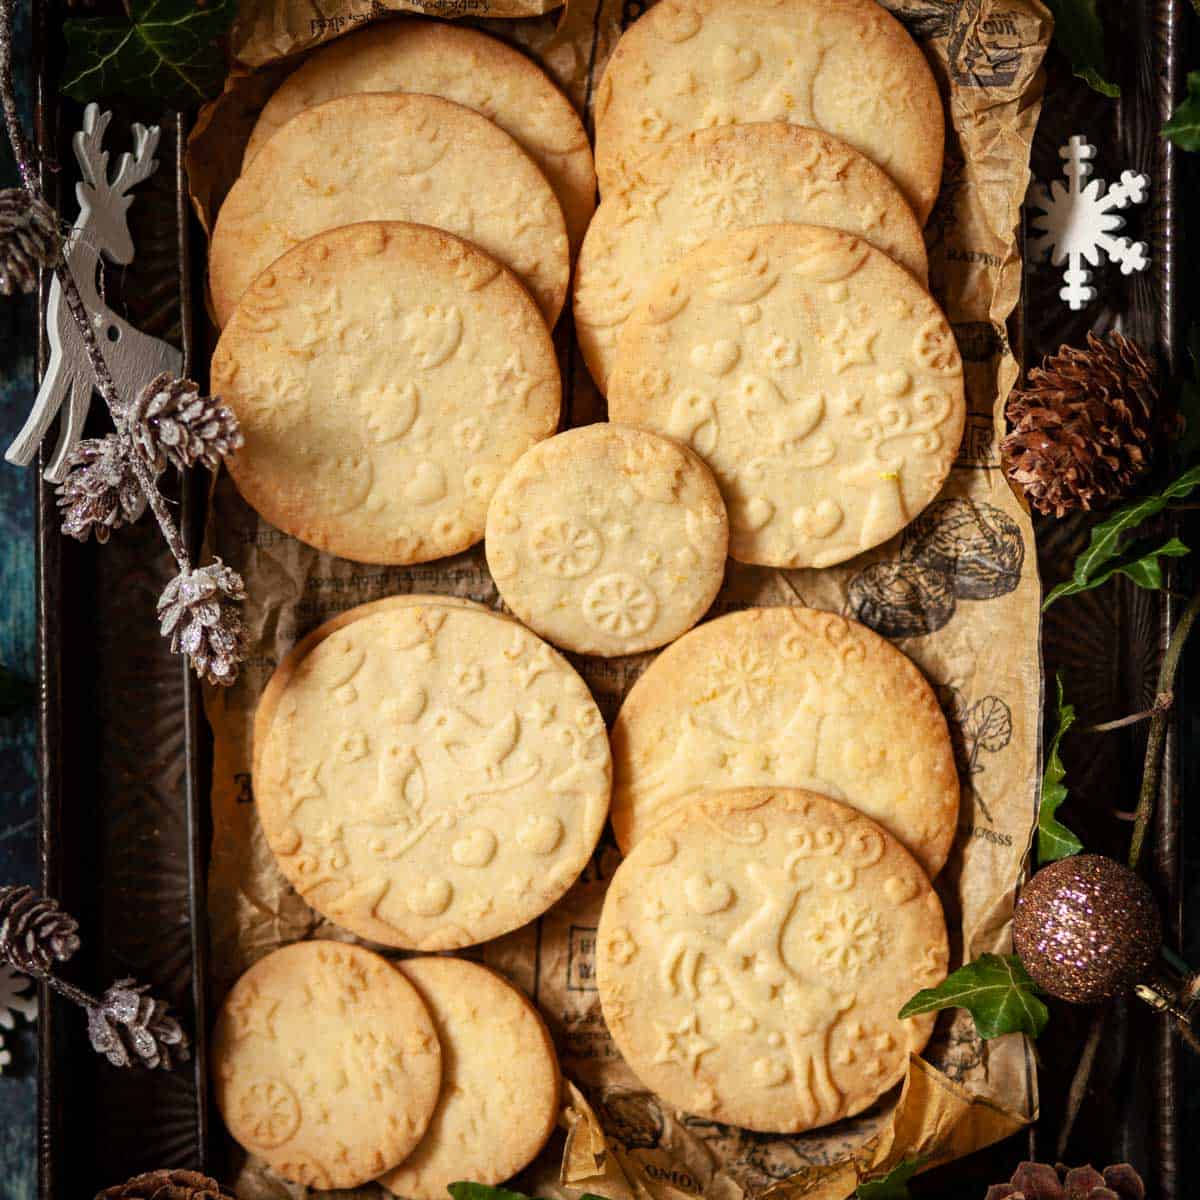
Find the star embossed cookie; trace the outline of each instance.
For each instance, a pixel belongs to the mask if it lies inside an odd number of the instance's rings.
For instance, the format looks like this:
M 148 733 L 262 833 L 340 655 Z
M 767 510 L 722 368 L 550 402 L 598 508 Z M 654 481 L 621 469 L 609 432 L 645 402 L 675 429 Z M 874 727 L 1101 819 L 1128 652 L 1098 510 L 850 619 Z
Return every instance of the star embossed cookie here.
M 670 439 L 632 427 L 602 423 L 567 431 L 526 451 L 498 487 L 488 511 L 486 549 L 489 567 L 504 600 L 520 620 L 557 645 L 581 653 L 615 656 L 642 651 L 664 644 L 695 624 L 711 604 L 723 580 L 728 534 L 724 505 L 710 471 L 694 453 Z
M 414 986 L 380 956 L 356 946 L 326 941 L 309 941 L 287 946 L 258 961 L 237 981 L 222 1008 L 215 1028 L 212 1056 L 216 1100 L 231 1134 L 243 1147 L 265 1159 L 283 1178 L 319 1189 L 358 1187 L 400 1163 L 421 1140 L 433 1114 L 442 1085 L 441 1052 L 433 1020 Z
M 555 432 L 560 408 L 560 380 L 552 342 L 535 304 L 511 273 L 475 247 L 436 229 L 399 223 L 370 222 L 327 231 L 291 251 L 260 276 L 232 314 L 212 358 L 212 386 L 237 414 L 246 443 L 227 463 L 240 493 L 268 521 L 317 548 L 363 562 L 414 563 L 457 553 L 481 539 L 491 493 L 508 467 L 530 446 Z
M 593 852 L 607 814 L 612 769 L 604 723 L 586 686 L 560 654 L 515 622 L 475 608 L 407 606 L 374 613 L 333 632 L 310 651 L 287 681 L 259 754 L 255 793 L 264 833 L 282 871 L 311 906 L 350 931 L 387 945 L 428 951 L 459 948 L 497 937 L 539 916 L 571 886 Z
M 576 268 L 573 309 L 578 340 L 592 375 L 603 392 L 614 362 L 619 331 L 659 271 L 710 238 L 752 226 L 791 222 L 837 228 L 858 235 L 905 267 L 923 283 L 928 266 L 921 229 L 897 187 L 883 171 L 846 144 L 817 130 L 778 122 L 709 128 L 674 139 L 640 160 L 622 186 L 606 194 L 590 226 Z
M 941 183 L 944 114 L 934 77 L 920 50 L 900 23 L 873 0 L 665 0 L 651 8 L 624 33 L 608 64 L 595 99 L 596 163 L 602 194 L 618 187 L 643 156 L 665 143 L 693 131 L 716 126 L 777 121 L 819 128 L 845 141 L 886 170 L 899 185 L 922 224 L 927 219 Z
M 936 985 L 946 974 L 949 945 L 941 904 L 917 862 L 879 826 L 848 807 L 803 790 L 752 790 L 707 795 L 648 834 L 619 866 L 606 894 L 597 937 L 597 977 L 605 1020 L 624 1058 L 643 1083 L 672 1105 L 705 1118 L 764 1132 L 798 1133 L 860 1112 L 905 1076 L 909 1053 L 921 1051 L 933 1028 L 932 1014 L 901 1021 L 895 1015 L 916 989 Z
M 781 567 L 823 567 L 841 562 L 885 541 L 912 520 L 938 493 L 958 450 L 965 418 L 962 366 L 954 335 L 940 308 L 908 272 L 866 242 L 838 231 L 799 224 L 751 228 L 711 241 L 661 272 L 623 328 L 608 391 L 610 419 L 653 428 L 690 444 L 715 472 L 730 516 L 730 555 L 742 562 Z
M 745 609 L 702 624 L 662 652 L 628 692 L 612 730 L 614 777 L 612 824 L 619 846 L 628 853 L 658 821 L 689 805 L 689 794 L 705 789 L 744 787 L 802 787 L 850 804 L 878 822 L 912 852 L 932 877 L 945 862 L 954 834 L 959 800 L 959 783 L 948 729 L 935 695 L 915 665 L 889 642 L 857 623 L 828 612 L 795 607 Z
M 380 1177 L 380 1184 L 407 1200 L 443 1200 L 449 1185 L 465 1177 L 478 1184 L 497 1184 L 509 1179 L 532 1161 L 553 1131 L 558 1113 L 559 1072 L 548 1029 L 534 1007 L 513 986 L 483 966 L 456 958 L 433 957 L 402 960 L 397 967 L 421 994 L 435 1022 L 443 1057 L 442 1095 L 422 1142 L 398 1168 Z
M 324 46 L 283 82 L 264 107 L 246 148 L 245 161 L 249 163 L 268 140 L 295 114 L 339 96 L 364 92 L 402 92 L 435 95 L 479 112 L 512 136 L 538 165 L 561 204 L 571 244 L 577 249 L 595 206 L 596 180 L 590 144 L 578 114 L 550 78 L 524 54 L 477 30 L 449 23 L 411 19 L 377 25 Z
M 219 211 L 210 246 L 209 279 L 217 323 L 224 327 L 236 303 L 258 274 L 294 245 L 324 230 L 365 221 L 403 221 L 430 225 L 469 240 L 513 271 L 533 294 L 548 324 L 556 321 L 565 297 L 569 272 L 569 252 L 562 212 L 548 182 L 531 159 L 505 131 L 471 109 L 434 96 L 366 93 L 340 97 L 300 112 L 262 148 L 231 189 Z

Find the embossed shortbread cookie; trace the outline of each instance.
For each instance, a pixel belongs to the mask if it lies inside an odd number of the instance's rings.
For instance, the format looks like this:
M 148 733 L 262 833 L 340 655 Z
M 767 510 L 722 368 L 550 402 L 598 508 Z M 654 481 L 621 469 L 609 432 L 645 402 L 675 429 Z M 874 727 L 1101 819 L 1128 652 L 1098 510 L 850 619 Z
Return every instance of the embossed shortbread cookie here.
M 464 1178 L 480 1184 L 498 1184 L 512 1177 L 535 1157 L 555 1127 L 558 1108 L 559 1075 L 556 1057 L 548 1030 L 534 1006 L 511 985 L 485 967 L 461 959 L 434 957 L 403 960 L 397 966 L 421 994 L 432 1015 L 442 1048 L 443 1084 L 440 1101 L 422 1142 L 399 1167 L 378 1181 L 405 1200 L 444 1200 L 449 1185 Z
M 605 195 L 589 228 L 576 268 L 573 309 L 579 343 L 593 377 L 603 392 L 615 359 L 617 334 L 659 271 L 712 237 L 757 225 L 790 222 L 833 227 L 858 235 L 899 262 L 923 283 L 928 266 L 920 227 L 893 181 L 879 168 L 844 143 L 817 130 L 775 122 L 700 130 L 672 141 L 640 161 L 623 186 Z
M 954 834 L 959 798 L 958 778 L 947 725 L 934 694 L 914 664 L 896 648 L 864 626 L 831 613 L 796 607 L 747 609 L 700 625 L 662 652 L 627 694 L 612 731 L 614 782 L 612 821 L 618 844 L 627 852 L 660 820 L 686 805 L 688 794 L 700 789 L 754 786 L 806 788 L 848 803 L 877 821 L 906 846 L 933 876 L 945 862 Z
M 944 114 L 934 77 L 922 54 L 901 24 L 873 0 L 665 0 L 653 6 L 624 33 L 609 62 L 595 99 L 596 165 L 603 194 L 617 187 L 642 157 L 666 142 L 698 129 L 724 125 L 776 121 L 819 128 L 845 141 L 885 169 L 898 184 L 923 224 L 939 191 L 942 162 Z
M 319 1189 L 358 1187 L 400 1163 L 424 1136 L 441 1090 L 441 1052 L 433 1020 L 414 986 L 381 957 L 361 947 L 326 941 L 306 941 L 280 949 L 257 962 L 237 981 L 225 1002 L 215 1028 L 212 1057 L 216 1099 L 231 1134 L 245 1148 L 263 1158 L 284 1178 Z
M 370 29 L 340 39 L 320 49 L 282 83 L 263 109 L 246 148 L 245 161 L 253 159 L 266 141 L 298 112 L 342 95 L 365 92 L 404 92 L 437 95 L 481 113 L 514 138 L 538 165 L 558 197 L 572 245 L 578 247 L 595 206 L 596 180 L 591 150 L 583 124 L 569 101 L 539 66 L 517 50 L 477 30 L 454 24 L 413 19 L 372 25 Z
M 523 622 L 554 643 L 575 652 L 612 656 L 648 650 L 672 640 L 696 623 L 714 600 L 723 578 L 729 529 L 720 493 L 710 471 L 693 452 L 670 439 L 632 427 L 603 423 L 570 430 L 535 446 L 518 461 L 497 488 L 487 514 L 486 549 L 489 568 L 505 602 Z
M 351 931 L 385 945 L 424 950 L 451 949 L 494 938 L 537 917 L 573 884 L 597 843 L 607 812 L 611 773 L 605 725 L 585 683 L 556 651 L 517 623 L 480 610 L 439 606 L 395 608 L 362 618 L 329 635 L 302 660 L 288 681 L 262 745 L 254 793 L 266 838 L 287 878 L 315 909 Z
M 597 936 L 597 975 L 604 1016 L 620 1052 L 644 1084 L 672 1105 L 711 1120 L 771 1133 L 796 1133 L 857 1114 L 904 1077 L 910 1053 L 922 1050 L 934 1025 L 932 1014 L 901 1021 L 896 1013 L 915 990 L 940 983 L 947 971 L 947 933 L 940 902 L 916 861 L 878 825 L 848 807 L 806 791 L 753 789 L 706 795 L 644 838 L 617 869 L 606 894 Z
M 567 291 L 569 252 L 562 212 L 552 190 L 534 162 L 508 134 L 472 109 L 433 96 L 365 93 L 337 98 L 298 113 L 262 149 L 234 185 L 219 210 L 210 246 L 209 279 L 217 324 L 224 326 L 238 300 L 259 273 L 296 244 L 322 231 L 362 221 L 404 221 L 430 225 L 469 240 L 514 271 L 532 293 L 550 326 L 557 318 Z
M 555 432 L 562 392 L 553 345 L 536 306 L 512 274 L 471 244 L 426 226 L 374 221 L 328 231 L 292 250 L 261 275 L 233 312 L 212 360 L 212 387 L 237 414 L 246 443 L 229 461 L 230 473 L 245 499 L 274 525 L 320 549 L 365 562 L 413 563 L 457 553 L 481 539 L 491 493 L 508 467 L 531 445 Z
M 713 240 L 662 271 L 623 328 L 608 391 L 609 418 L 659 430 L 690 444 L 714 470 L 730 515 L 730 554 L 739 561 L 778 567 L 824 567 L 844 561 L 896 534 L 937 495 L 958 450 L 965 418 L 962 364 L 952 331 L 939 307 L 907 271 L 858 237 L 802 224 L 752 228 Z

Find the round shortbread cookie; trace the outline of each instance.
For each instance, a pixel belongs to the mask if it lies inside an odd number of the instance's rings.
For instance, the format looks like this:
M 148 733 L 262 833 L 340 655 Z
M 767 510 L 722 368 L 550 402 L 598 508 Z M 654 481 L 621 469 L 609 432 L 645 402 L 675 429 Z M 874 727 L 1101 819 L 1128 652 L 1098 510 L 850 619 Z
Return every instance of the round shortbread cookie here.
M 403 960 L 396 965 L 423 998 L 433 1018 L 442 1050 L 443 1082 L 440 1100 L 422 1142 L 398 1168 L 380 1177 L 380 1184 L 407 1200 L 444 1200 L 449 1185 L 463 1179 L 491 1186 L 509 1179 L 534 1159 L 553 1131 L 558 1116 L 559 1075 L 556 1056 L 546 1025 L 532 1004 L 514 987 L 487 968 L 458 958 L 433 957 Z
M 571 266 L 562 212 L 550 186 L 533 161 L 507 133 L 473 110 L 434 96 L 366 93 L 336 98 L 297 114 L 265 145 L 232 187 L 218 213 L 210 245 L 209 280 L 217 324 L 224 327 L 238 301 L 259 273 L 296 244 L 325 230 L 365 221 L 402 221 L 430 225 L 470 241 L 514 272 L 534 296 L 549 326 L 555 323 L 563 305 Z
M 461 947 L 499 936 L 539 916 L 566 891 L 589 860 L 607 814 L 612 769 L 604 723 L 586 686 L 561 655 L 517 623 L 487 612 L 439 605 L 396 608 L 362 618 L 329 635 L 304 658 L 288 681 L 262 745 L 255 795 L 266 839 L 288 879 L 316 910 L 360 936 L 391 946 L 431 951 Z
M 246 443 L 227 463 L 243 497 L 269 522 L 319 549 L 363 562 L 414 563 L 458 553 L 482 538 L 490 495 L 506 470 L 530 446 L 556 431 L 562 391 L 552 341 L 534 303 L 512 274 L 469 243 L 426 226 L 373 222 L 328 231 L 293 249 L 261 275 L 233 312 L 212 360 L 212 388 L 238 415 Z
M 573 106 L 543 70 L 521 52 L 477 30 L 454 24 L 413 19 L 381 24 L 323 46 L 281 84 L 264 107 L 247 145 L 244 162 L 249 163 L 269 138 L 298 112 L 343 95 L 365 92 L 403 92 L 435 95 L 479 112 L 512 136 L 537 164 L 554 191 L 562 209 L 570 242 L 577 250 L 595 207 L 596 179 L 591 149 L 584 126 Z
M 609 418 L 653 428 L 691 444 L 714 470 L 729 512 L 731 556 L 743 562 L 780 567 L 824 567 L 847 560 L 895 535 L 937 495 L 958 451 L 965 419 L 962 365 L 954 335 L 940 308 L 907 271 L 860 239 L 827 228 L 777 224 L 745 230 L 707 243 L 661 273 L 622 330 L 608 392 Z
M 948 956 L 947 930 L 940 902 L 916 861 L 880 827 L 845 805 L 803 790 L 748 789 L 707 795 L 642 840 L 616 870 L 604 900 L 597 938 L 597 979 L 606 1023 L 621 1053 L 642 1082 L 669 1103 L 707 1119 L 763 1132 L 797 1133 L 859 1113 L 905 1076 L 909 1056 L 924 1047 L 934 1026 L 933 1014 L 900 1021 L 896 1014 L 915 991 L 945 978 Z
M 641 160 L 626 182 L 604 197 L 589 228 L 576 268 L 573 311 L 579 344 L 593 378 L 604 392 L 616 357 L 616 341 L 621 328 L 659 272 L 712 237 L 754 226 L 787 222 L 832 227 L 860 236 L 908 269 L 922 283 L 927 275 L 927 260 L 921 229 L 898 188 L 882 170 L 844 143 L 817 130 L 774 122 L 700 130 L 673 141 Z
M 615 656 L 649 650 L 675 639 L 702 618 L 722 585 L 729 528 L 720 494 L 710 471 L 692 451 L 669 439 L 629 426 L 601 423 L 567 431 L 529 449 L 501 481 L 489 507 L 485 545 L 489 568 L 504 600 L 520 620 L 557 645 L 579 653 Z
M 954 837 L 960 786 L 948 727 L 935 695 L 915 665 L 894 646 L 865 627 L 829 612 L 796 607 L 746 609 L 700 625 L 662 652 L 627 694 L 612 730 L 614 777 L 612 824 L 619 846 L 627 852 L 659 821 L 688 804 L 688 795 L 701 789 L 756 786 L 806 788 L 854 806 L 879 823 L 911 851 L 933 877 L 944 864 Z
M 618 187 L 639 160 L 659 145 L 697 129 L 724 125 L 776 121 L 822 129 L 845 141 L 883 168 L 897 182 L 921 223 L 927 219 L 940 186 L 945 118 L 935 79 L 920 49 L 900 23 L 873 0 L 664 0 L 651 8 L 624 33 L 607 65 L 595 102 L 596 163 L 602 194 Z
M 400 1163 L 422 1139 L 438 1101 L 442 1083 L 441 1052 L 433 1021 L 417 990 L 381 957 L 361 947 L 326 941 L 306 941 L 287 946 L 258 961 L 234 984 L 216 1023 L 212 1053 L 216 1099 L 230 1132 L 237 1141 L 288 1180 L 321 1189 L 358 1187 Z

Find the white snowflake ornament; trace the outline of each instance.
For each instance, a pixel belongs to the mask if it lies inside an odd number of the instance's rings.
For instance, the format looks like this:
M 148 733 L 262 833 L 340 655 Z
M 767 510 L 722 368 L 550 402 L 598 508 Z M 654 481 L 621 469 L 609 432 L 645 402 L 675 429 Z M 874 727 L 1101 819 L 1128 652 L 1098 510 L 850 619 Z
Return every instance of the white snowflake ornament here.
M 18 1014 L 28 1021 L 36 1020 L 37 1002 L 35 997 L 22 994 L 30 987 L 32 980 L 6 965 L 0 967 L 0 1029 L 11 1030 L 15 1027 Z M 0 1074 L 12 1063 L 12 1056 L 5 1046 L 2 1032 L 0 1034 Z
M 1097 297 L 1096 289 L 1090 285 L 1093 272 L 1082 264 L 1097 267 L 1103 254 L 1126 275 L 1145 269 L 1149 263 L 1147 244 L 1114 235 L 1126 223 L 1119 211 L 1146 200 L 1150 181 L 1147 175 L 1125 170 L 1117 183 L 1106 189 L 1102 180 L 1091 178 L 1097 148 L 1076 134 L 1059 151 L 1067 184 L 1057 179 L 1048 186 L 1038 181 L 1032 186 L 1028 199 L 1029 207 L 1043 210 L 1031 223 L 1040 235 L 1028 241 L 1030 257 L 1048 257 L 1054 266 L 1067 264 L 1060 296 L 1075 312 Z

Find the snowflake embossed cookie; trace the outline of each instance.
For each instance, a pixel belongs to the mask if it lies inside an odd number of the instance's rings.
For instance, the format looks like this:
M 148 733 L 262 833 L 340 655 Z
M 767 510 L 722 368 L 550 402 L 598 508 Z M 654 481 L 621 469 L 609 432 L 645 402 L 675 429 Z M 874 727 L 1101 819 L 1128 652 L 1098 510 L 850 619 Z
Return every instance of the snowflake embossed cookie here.
M 519 460 L 498 487 L 488 511 L 486 549 L 489 567 L 505 602 L 523 622 L 554 643 L 575 652 L 611 656 L 645 651 L 675 639 L 698 621 L 714 600 L 723 578 L 729 532 L 723 502 L 711 472 L 693 452 L 667 438 L 628 426 L 600 423 L 568 431 L 533 447 Z

